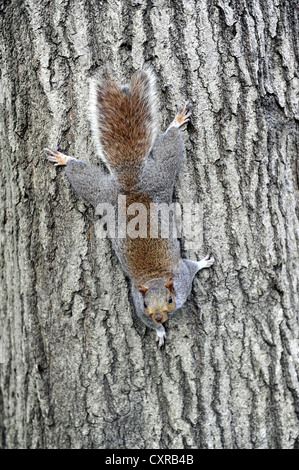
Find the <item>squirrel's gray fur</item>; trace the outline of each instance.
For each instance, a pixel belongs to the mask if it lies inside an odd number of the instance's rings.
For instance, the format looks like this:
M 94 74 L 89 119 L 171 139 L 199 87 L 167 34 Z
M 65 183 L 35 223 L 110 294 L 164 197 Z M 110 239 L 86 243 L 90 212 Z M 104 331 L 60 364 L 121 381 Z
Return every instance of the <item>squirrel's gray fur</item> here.
M 150 69 L 145 69 L 134 75 L 130 86 L 119 88 L 111 81 L 102 83 L 94 80 L 91 87 L 91 126 L 98 154 L 107 165 L 109 172 L 105 172 L 99 167 L 85 163 L 72 157 L 66 157 L 58 152 L 45 149 L 50 161 L 66 164 L 66 175 L 76 193 L 84 198 L 96 208 L 99 203 L 108 202 L 116 208 L 119 194 L 123 192 L 128 194 L 141 192 L 147 195 L 153 203 L 171 203 L 175 181 L 182 164 L 184 156 L 184 148 L 182 136 L 178 127 L 189 120 L 188 107 L 182 108 L 167 131 L 157 138 L 155 133 L 156 123 L 156 101 L 155 78 Z M 169 312 L 169 316 L 182 306 L 190 293 L 193 279 L 198 270 L 212 265 L 214 260 L 207 257 L 198 262 L 182 259 L 180 255 L 180 246 L 177 239 L 171 239 L 166 244 L 172 259 L 169 267 L 174 287 L 167 291 L 175 302 L 175 308 Z M 107 111 L 104 105 L 114 100 L 113 92 L 131 96 L 141 108 L 136 120 L 142 131 L 144 140 L 136 149 L 136 159 L 132 158 L 124 137 L 131 129 L 121 128 L 121 121 L 124 117 L 115 104 L 115 111 Z M 147 326 L 156 330 L 160 347 L 164 342 L 165 330 L 161 322 L 153 320 L 145 311 L 145 298 L 140 289 L 149 289 L 137 284 L 138 279 L 133 279 L 124 245 L 124 240 L 116 238 L 112 240 L 113 247 L 126 273 L 131 281 L 131 291 L 137 315 Z M 119 161 L 122 156 L 117 155 L 118 150 L 117 139 L 121 140 L 126 153 L 123 161 Z M 166 287 L 165 275 L 161 274 L 161 278 L 155 274 L 153 281 Z M 119 118 L 120 130 L 116 124 L 114 133 L 110 130 Z M 135 127 L 135 120 L 131 117 L 132 124 L 127 124 Z M 151 279 L 147 279 L 148 285 L 151 286 Z M 126 172 L 131 174 L 126 180 Z

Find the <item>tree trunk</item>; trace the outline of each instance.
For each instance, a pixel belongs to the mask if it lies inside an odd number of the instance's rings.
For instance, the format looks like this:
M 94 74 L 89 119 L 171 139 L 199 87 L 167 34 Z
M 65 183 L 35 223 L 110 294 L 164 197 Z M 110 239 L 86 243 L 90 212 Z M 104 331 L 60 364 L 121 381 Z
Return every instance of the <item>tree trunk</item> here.
M 295 141 L 298 136 L 298 10 L 295 0 L 227 0 L 123 1 L 14 0 L 0 3 L 1 45 L 1 195 L 0 390 L 0 436 L 3 448 L 291 448 L 299 446 L 298 327 L 298 152 Z M 146 62 L 152 65 L 158 80 L 160 128 L 164 130 L 174 115 L 175 105 L 188 98 L 194 107 L 191 122 L 183 133 L 188 156 L 176 187 L 176 201 L 199 201 L 204 209 L 202 245 L 195 252 L 182 240 L 183 257 L 199 259 L 211 251 L 216 259 L 214 266 L 196 276 L 189 302 L 166 324 L 168 340 L 165 349 L 157 349 L 154 332 L 145 328 L 134 316 L 127 282 L 109 242 L 97 234 L 97 217 L 91 207 L 73 193 L 62 169 L 49 166 L 41 149 L 58 145 L 62 152 L 98 164 L 88 124 L 88 79 L 104 67 L 120 82 L 124 82 Z

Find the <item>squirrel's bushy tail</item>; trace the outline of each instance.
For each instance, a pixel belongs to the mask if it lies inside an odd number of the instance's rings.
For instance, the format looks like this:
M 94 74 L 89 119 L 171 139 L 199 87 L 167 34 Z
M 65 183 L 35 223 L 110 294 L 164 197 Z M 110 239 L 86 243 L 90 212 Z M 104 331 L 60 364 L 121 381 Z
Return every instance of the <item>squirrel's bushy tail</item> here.
M 129 85 L 120 87 L 112 80 L 108 78 L 92 81 L 91 86 L 90 109 L 90 118 L 93 135 L 97 148 L 98 154 L 107 165 L 121 188 L 125 190 L 133 187 L 138 182 L 138 178 L 155 139 L 156 129 L 156 96 L 155 77 L 152 71 L 147 68 L 134 74 Z

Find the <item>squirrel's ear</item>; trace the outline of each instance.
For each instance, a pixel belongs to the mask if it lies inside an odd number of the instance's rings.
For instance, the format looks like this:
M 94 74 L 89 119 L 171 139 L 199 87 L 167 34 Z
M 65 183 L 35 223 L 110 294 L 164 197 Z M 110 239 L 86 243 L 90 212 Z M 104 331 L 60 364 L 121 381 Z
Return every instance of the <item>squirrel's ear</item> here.
M 165 285 L 165 287 L 169 289 L 173 294 L 174 292 L 173 279 L 171 276 L 167 281 Z
M 148 289 L 148 288 L 142 285 L 137 285 L 137 287 L 140 293 L 144 296 Z

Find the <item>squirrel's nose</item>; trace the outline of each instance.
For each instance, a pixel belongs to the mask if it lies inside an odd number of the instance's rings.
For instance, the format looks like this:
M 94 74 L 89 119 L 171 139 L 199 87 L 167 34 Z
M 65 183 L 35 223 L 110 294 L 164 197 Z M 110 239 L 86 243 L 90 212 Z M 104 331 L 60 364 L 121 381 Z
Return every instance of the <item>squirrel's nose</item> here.
M 161 322 L 163 318 L 163 314 L 159 312 L 155 313 L 155 321 L 159 323 Z
M 161 323 L 163 320 L 164 316 L 163 312 L 159 312 L 155 313 L 155 319 L 157 323 Z

